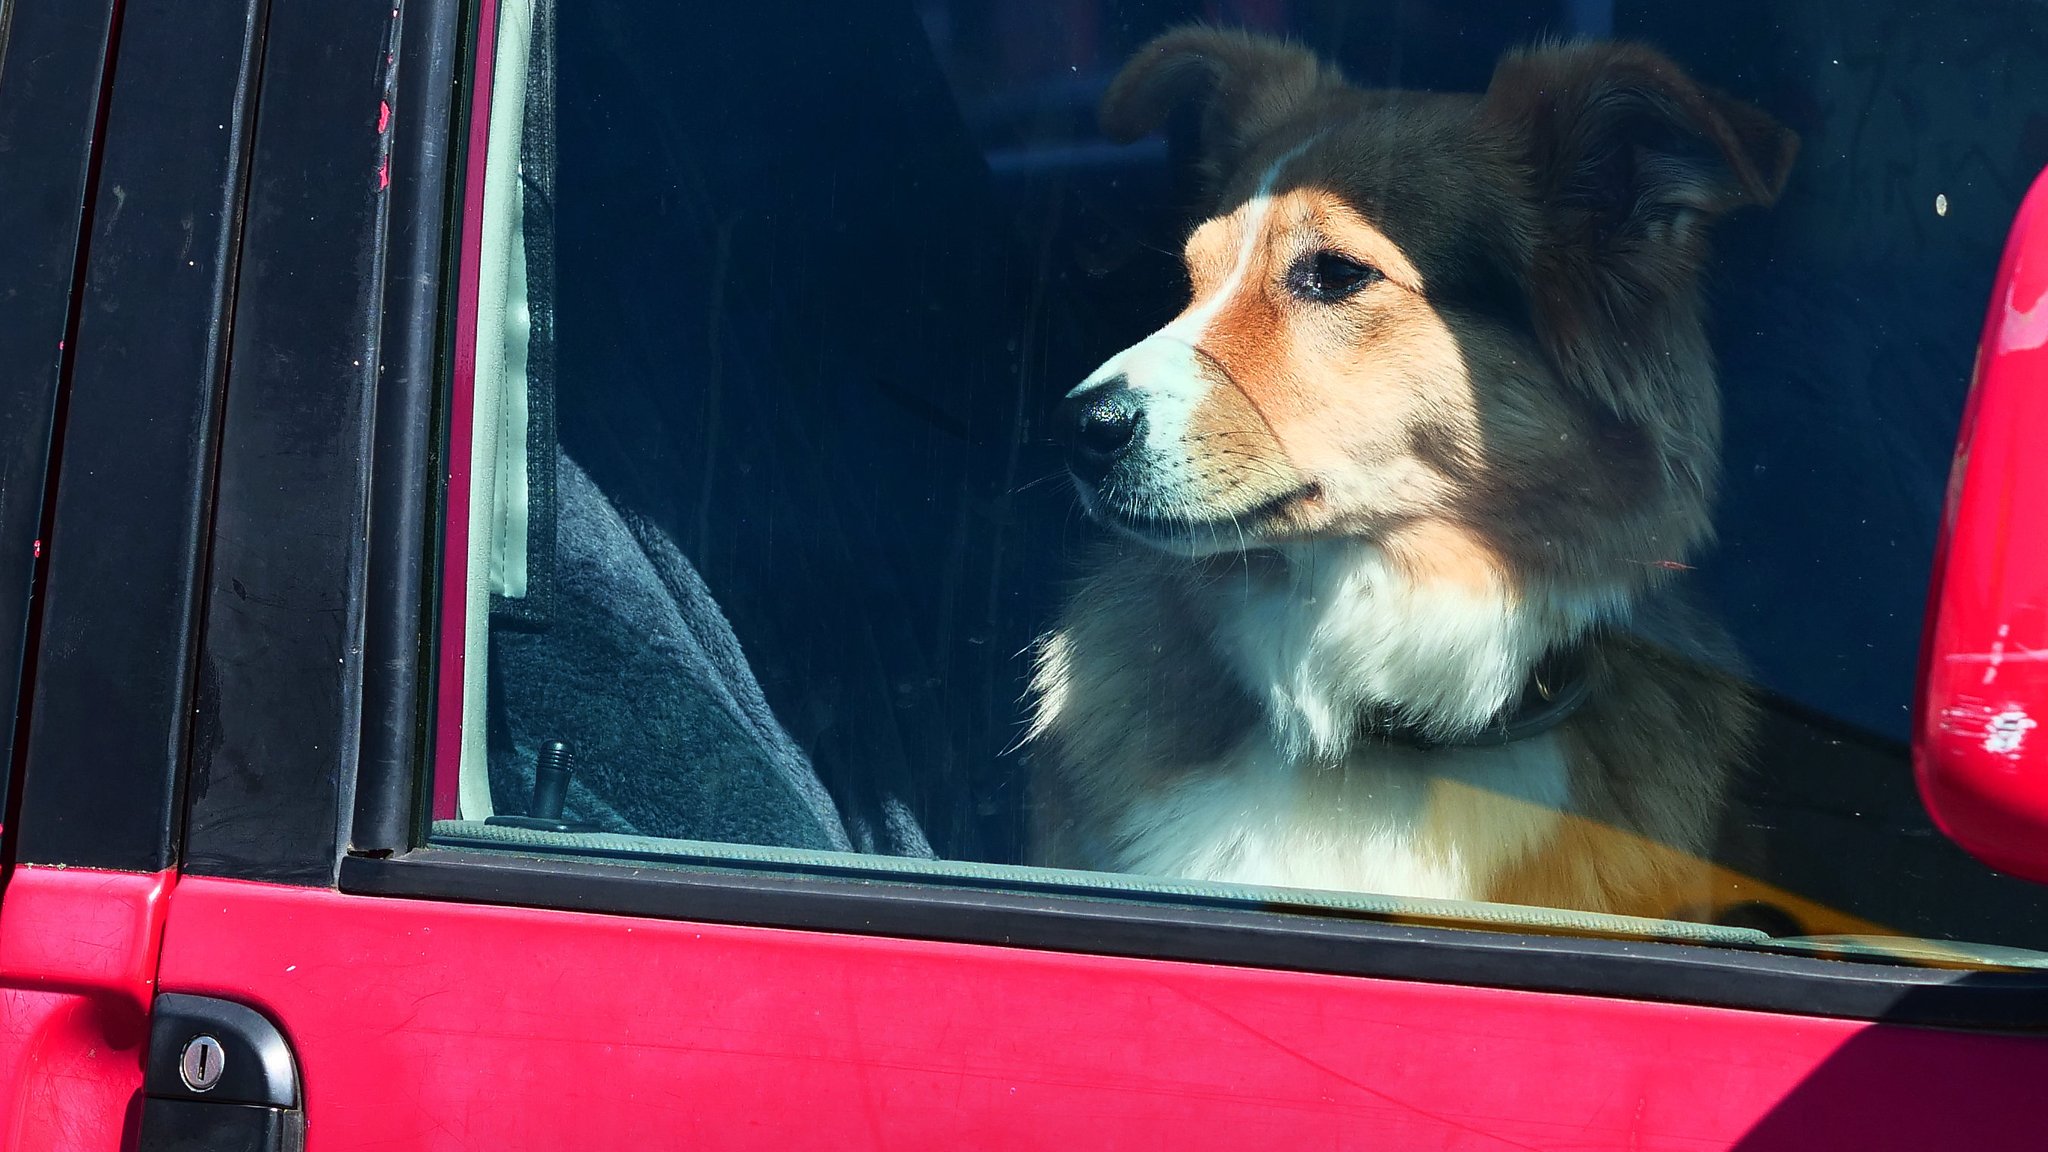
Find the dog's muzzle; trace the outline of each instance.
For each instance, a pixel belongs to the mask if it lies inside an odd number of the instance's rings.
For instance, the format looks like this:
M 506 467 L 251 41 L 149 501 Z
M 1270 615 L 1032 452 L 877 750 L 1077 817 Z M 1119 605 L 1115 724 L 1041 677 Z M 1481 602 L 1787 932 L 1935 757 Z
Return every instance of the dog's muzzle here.
M 1065 398 L 1055 413 L 1055 424 L 1068 450 L 1068 466 L 1076 477 L 1089 484 L 1099 484 L 1120 460 L 1142 442 L 1144 434 L 1144 413 L 1138 397 L 1121 375 Z

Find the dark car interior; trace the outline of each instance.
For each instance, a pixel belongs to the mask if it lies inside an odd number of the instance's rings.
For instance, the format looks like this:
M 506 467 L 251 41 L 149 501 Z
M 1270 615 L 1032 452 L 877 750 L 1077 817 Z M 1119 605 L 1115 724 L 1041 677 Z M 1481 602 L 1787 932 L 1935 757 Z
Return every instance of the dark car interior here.
M 2048 154 L 2048 122 L 2017 94 L 2048 75 L 2048 52 L 2022 45 L 2034 5 L 1971 2 L 1932 18 L 1886 0 L 1838 20 L 1842 5 L 1465 0 L 1396 3 L 926 0 L 819 6 L 762 0 L 744 5 L 541 4 L 551 39 L 529 82 L 552 98 L 530 123 L 527 239 L 537 312 L 534 458 L 562 458 L 548 502 L 555 540 L 533 550 L 547 598 L 505 607 L 493 624 L 492 790 L 500 812 L 520 812 L 533 785 L 535 748 L 556 737 L 578 748 L 571 815 L 607 832 L 1010 863 L 1022 844 L 1024 651 L 1047 623 L 1075 551 L 1088 537 L 1045 427 L 1052 405 L 1099 361 L 1174 314 L 1186 289 L 1177 254 L 1194 193 L 1188 127 L 1124 148 L 1100 138 L 1092 107 L 1122 59 L 1160 29 L 1196 18 L 1284 30 L 1338 61 L 1355 84 L 1479 91 L 1501 51 L 1544 36 L 1635 36 L 1661 46 L 1706 81 L 1767 108 L 1804 137 L 1801 165 L 1777 210 L 1733 219 L 1718 233 L 1710 297 L 1726 414 L 1717 544 L 1684 575 L 1736 639 L 1770 710 L 1766 730 L 1725 822 L 1718 864 L 1890 931 L 2048 948 L 2048 905 L 2033 887 L 1989 873 L 1940 836 L 1918 804 L 1906 745 L 1922 600 L 1949 456 L 2005 223 Z M 1914 58 L 1973 51 L 2007 89 L 1940 91 Z M 1961 160 L 1934 172 L 1919 151 L 1921 134 L 1945 135 Z M 1780 906 L 1754 922 L 1784 936 L 1821 930 Z

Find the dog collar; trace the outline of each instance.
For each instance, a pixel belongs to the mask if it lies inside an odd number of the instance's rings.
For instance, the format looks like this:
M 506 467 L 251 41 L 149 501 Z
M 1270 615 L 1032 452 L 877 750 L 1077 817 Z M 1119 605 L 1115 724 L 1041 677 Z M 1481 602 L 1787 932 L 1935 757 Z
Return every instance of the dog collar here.
M 1589 678 L 1583 651 L 1576 647 L 1547 653 L 1533 669 L 1515 703 L 1479 729 L 1447 736 L 1430 734 L 1416 725 L 1367 721 L 1367 733 L 1389 743 L 1404 744 L 1423 751 L 1447 747 L 1485 747 L 1502 746 L 1542 734 L 1561 724 L 1577 711 L 1589 694 Z

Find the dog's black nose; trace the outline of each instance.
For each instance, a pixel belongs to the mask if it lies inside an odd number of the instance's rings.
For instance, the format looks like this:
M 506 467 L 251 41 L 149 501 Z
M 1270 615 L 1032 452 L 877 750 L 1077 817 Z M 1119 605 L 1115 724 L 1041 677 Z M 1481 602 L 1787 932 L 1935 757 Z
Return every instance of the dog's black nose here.
M 1142 422 L 1142 411 L 1136 396 L 1119 376 L 1086 391 L 1069 397 L 1059 406 L 1058 419 L 1069 447 L 1069 465 L 1076 475 L 1091 482 L 1100 481 L 1109 470 L 1138 440 Z

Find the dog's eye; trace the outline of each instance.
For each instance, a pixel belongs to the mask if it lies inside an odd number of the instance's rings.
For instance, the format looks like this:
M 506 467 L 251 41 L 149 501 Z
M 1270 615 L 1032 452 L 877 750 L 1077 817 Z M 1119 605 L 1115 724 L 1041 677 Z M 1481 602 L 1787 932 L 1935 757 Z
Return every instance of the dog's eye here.
M 1307 300 L 1329 302 L 1341 300 L 1383 278 L 1379 270 L 1325 249 L 1302 258 L 1290 276 L 1290 286 L 1297 295 Z

